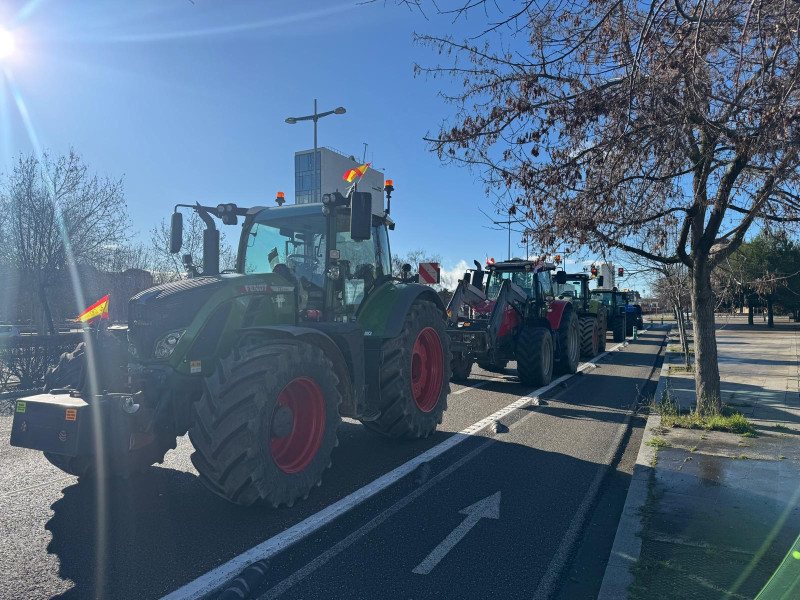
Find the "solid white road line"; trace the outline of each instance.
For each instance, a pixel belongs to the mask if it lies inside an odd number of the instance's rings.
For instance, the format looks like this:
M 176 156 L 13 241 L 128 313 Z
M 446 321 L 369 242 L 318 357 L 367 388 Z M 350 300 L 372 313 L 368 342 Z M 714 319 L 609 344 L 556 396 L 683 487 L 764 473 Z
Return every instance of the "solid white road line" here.
M 318 530 L 411 473 L 422 464 L 433 460 L 500 419 L 530 403 L 532 399 L 545 393 L 568 379 L 572 375 L 564 375 L 512 403 L 446 439 L 442 442 L 373 481 L 282 532 L 268 539 L 165 596 L 161 600 L 196 600 L 214 591 L 236 576 L 250 564 L 274 556 Z M 586 370 L 594 363 L 610 353 L 628 345 L 628 341 L 617 344 L 579 367 L 578 372 Z
M 471 390 L 480 388 L 492 382 L 485 380 L 477 383 L 473 385 L 466 386 L 459 390 L 450 394 L 451 395 L 459 395 L 466 392 Z

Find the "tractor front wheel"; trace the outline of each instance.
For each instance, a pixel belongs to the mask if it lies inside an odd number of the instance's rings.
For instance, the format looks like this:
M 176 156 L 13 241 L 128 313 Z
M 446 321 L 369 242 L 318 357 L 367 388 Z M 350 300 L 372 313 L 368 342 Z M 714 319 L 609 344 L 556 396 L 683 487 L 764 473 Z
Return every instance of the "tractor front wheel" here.
M 557 369 L 559 373 L 566 374 L 576 373 L 578 368 L 581 350 L 580 343 L 581 337 L 579 320 L 575 312 L 571 311 L 563 316 L 557 334 L 559 339 L 558 348 L 558 356 Z
M 442 313 L 433 302 L 418 299 L 411 306 L 406 316 L 403 328 L 399 336 L 385 341 L 383 347 L 383 359 L 380 370 L 380 403 L 376 407 L 380 412 L 378 419 L 363 422 L 366 427 L 385 436 L 394 438 L 403 437 L 415 438 L 426 437 L 441 423 L 443 413 L 447 405 L 447 396 L 450 390 L 451 360 L 448 335 Z
M 552 335 L 549 329 L 542 327 L 524 327 L 517 337 L 515 351 L 518 375 L 523 384 L 531 386 L 540 386 L 549 384 L 552 378 L 554 357 Z
M 597 317 L 580 317 L 581 344 L 581 355 L 587 358 L 591 358 L 597 355 L 599 350 L 599 330 Z
M 466 356 L 462 353 L 453 353 L 451 363 L 451 381 L 460 383 L 465 381 L 469 378 L 474 361 L 474 360 Z
M 612 328 L 613 334 L 613 342 L 624 342 L 626 334 L 626 320 L 624 316 L 616 316 L 614 319 Z
M 331 465 L 331 454 L 337 443 L 337 429 L 340 422 L 338 381 L 330 361 L 319 347 L 310 344 L 283 340 L 278 343 L 256 338 L 246 340 L 218 364 L 214 374 L 206 380 L 202 398 L 193 405 L 193 423 L 188 432 L 195 449 L 191 458 L 203 484 L 218 496 L 237 504 L 248 506 L 258 503 L 292 506 L 296 499 L 306 497 L 314 486 L 320 485 L 323 472 Z

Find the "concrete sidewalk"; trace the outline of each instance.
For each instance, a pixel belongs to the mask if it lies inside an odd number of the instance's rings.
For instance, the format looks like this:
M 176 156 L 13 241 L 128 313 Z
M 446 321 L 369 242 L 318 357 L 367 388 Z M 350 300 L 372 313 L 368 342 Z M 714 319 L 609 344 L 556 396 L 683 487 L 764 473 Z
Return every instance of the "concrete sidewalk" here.
M 755 598 L 792 548 L 800 531 L 800 398 L 798 356 L 800 349 L 800 327 L 785 320 L 777 322 L 772 331 L 760 324 L 748 327 L 744 318 L 719 319 L 717 335 L 723 401 L 749 418 L 757 428 L 757 438 L 730 433 L 662 427 L 658 414 L 649 417 L 633 478 L 599 596 L 603 600 L 626 598 Z M 684 409 L 696 405 L 692 374 L 675 372 L 683 357 L 668 353 L 656 397 L 660 398 L 665 389 Z M 768 598 L 800 598 L 800 585 L 796 576 L 774 578 Z M 800 561 L 789 554 L 787 569 Z

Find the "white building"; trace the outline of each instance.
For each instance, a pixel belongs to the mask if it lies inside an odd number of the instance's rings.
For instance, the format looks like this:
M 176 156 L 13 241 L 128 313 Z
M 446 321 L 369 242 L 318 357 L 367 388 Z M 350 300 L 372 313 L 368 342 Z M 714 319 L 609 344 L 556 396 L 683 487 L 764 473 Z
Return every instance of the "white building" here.
M 342 178 L 347 171 L 363 164 L 353 156 L 346 156 L 326 147 L 319 147 L 317 151 L 316 170 L 316 178 L 314 173 L 313 149 L 295 153 L 295 204 L 303 204 L 321 201 L 321 194 L 337 191 L 345 193 L 352 185 Z M 384 176 L 382 172 L 369 168 L 358 184 L 358 190 L 364 192 L 371 192 L 373 196 L 373 212 L 381 215 L 384 207 L 383 198 Z

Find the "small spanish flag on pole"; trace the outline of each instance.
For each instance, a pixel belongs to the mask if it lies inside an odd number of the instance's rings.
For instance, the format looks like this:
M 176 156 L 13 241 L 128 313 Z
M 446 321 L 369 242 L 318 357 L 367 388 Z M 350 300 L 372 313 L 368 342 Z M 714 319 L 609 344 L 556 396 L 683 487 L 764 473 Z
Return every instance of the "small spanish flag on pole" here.
M 349 170 L 343 175 L 343 179 L 351 183 L 358 177 L 360 179 L 366 172 L 371 163 L 368 163 Z
M 109 318 L 108 306 L 109 302 L 109 295 L 102 298 L 89 307 L 76 318 L 75 321 L 91 323 L 97 319 L 101 319 L 108 320 Z

